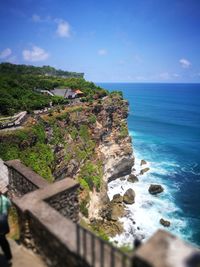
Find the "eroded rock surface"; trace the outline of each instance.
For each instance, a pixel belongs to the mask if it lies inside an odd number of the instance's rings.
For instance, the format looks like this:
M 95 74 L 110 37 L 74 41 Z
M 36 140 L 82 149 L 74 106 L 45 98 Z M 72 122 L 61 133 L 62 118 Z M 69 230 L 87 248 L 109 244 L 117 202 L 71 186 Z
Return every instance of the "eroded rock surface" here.
M 155 184 L 151 184 L 148 190 L 150 194 L 154 194 L 152 195 L 158 194 L 164 191 L 164 189 L 161 185 Z
M 133 189 L 129 188 L 125 193 L 123 197 L 123 202 L 126 204 L 133 204 L 135 201 L 135 193 Z
M 160 224 L 164 226 L 165 227 L 169 227 L 171 223 L 169 223 L 171 222 L 162 218 L 160 220 Z
M 139 181 L 138 177 L 136 175 L 132 174 L 130 174 L 127 180 L 129 182 L 134 183 Z

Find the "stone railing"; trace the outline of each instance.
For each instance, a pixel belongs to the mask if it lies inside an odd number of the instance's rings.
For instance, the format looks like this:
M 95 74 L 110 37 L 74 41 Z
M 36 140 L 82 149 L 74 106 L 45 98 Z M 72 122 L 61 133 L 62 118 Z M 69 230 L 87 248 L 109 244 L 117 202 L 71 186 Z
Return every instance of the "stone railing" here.
M 53 184 L 49 184 L 41 177 L 22 164 L 18 161 L 5 162 L 9 170 L 9 189 L 19 197 L 13 197 L 13 202 L 16 207 L 18 212 L 21 242 L 26 246 L 41 254 L 48 266 L 55 267 L 81 267 L 85 266 L 102 267 L 199 267 L 200 261 L 200 254 L 198 250 L 180 240 L 176 237 L 164 231 L 158 231 L 154 236 L 132 253 L 128 255 L 122 252 L 108 243 L 99 238 L 78 224 L 79 205 L 78 204 L 78 191 L 79 185 L 72 179 L 66 178 Z
M 8 168 L 9 176 L 9 186 L 8 184 L 9 190 L 9 195 L 13 195 L 19 197 L 25 195 L 25 194 L 33 191 L 39 189 L 46 187 L 49 183 L 46 181 L 40 176 L 34 172 L 29 168 L 28 168 L 22 164 L 19 160 L 12 160 L 4 163 Z

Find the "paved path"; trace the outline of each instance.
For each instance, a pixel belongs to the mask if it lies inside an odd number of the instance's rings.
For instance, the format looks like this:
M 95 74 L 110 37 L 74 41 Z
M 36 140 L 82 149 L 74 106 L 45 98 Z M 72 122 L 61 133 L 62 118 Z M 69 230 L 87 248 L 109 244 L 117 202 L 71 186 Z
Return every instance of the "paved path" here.
M 43 262 L 40 257 L 32 252 L 33 251 L 28 250 L 22 246 L 17 244 L 14 240 L 9 240 L 13 256 L 13 259 L 10 265 L 7 263 L 1 250 L 0 248 L 0 267 L 10 267 L 8 266 L 17 267 L 47 267 Z
M 8 185 L 8 170 L 7 168 L 3 163 L 2 159 L 0 159 L 0 188 L 4 187 Z

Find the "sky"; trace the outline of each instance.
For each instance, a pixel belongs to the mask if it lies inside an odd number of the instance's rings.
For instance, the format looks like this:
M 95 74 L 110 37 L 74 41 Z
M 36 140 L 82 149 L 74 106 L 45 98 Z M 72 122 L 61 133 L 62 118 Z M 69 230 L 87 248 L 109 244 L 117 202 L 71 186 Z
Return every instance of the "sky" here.
M 85 72 L 85 79 L 97 82 L 195 82 L 200 82 L 200 0 L 83 0 L 8 0 L 1 0 L 0 11 L 0 62 L 9 62 L 17 64 L 25 64 L 38 66 L 49 65 L 61 69 L 70 71 Z

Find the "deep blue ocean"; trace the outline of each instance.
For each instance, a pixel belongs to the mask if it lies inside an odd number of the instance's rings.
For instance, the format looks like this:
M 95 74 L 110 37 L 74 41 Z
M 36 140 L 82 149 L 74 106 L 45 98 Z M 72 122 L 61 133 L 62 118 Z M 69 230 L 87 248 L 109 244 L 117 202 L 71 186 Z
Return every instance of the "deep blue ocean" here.
M 147 209 L 146 216 L 150 215 L 153 220 L 158 221 L 157 214 L 160 214 L 171 221 L 171 225 L 168 230 L 186 240 L 200 246 L 200 84 L 146 84 L 124 83 L 101 83 L 100 86 L 109 90 L 121 90 L 124 96 L 129 102 L 129 115 L 128 120 L 129 132 L 133 139 L 133 144 L 135 156 L 150 162 L 151 170 L 145 181 L 149 183 L 158 183 L 163 185 L 166 190 L 158 197 L 160 202 L 155 202 L 153 214 Z M 159 227 L 157 222 L 154 226 Z

